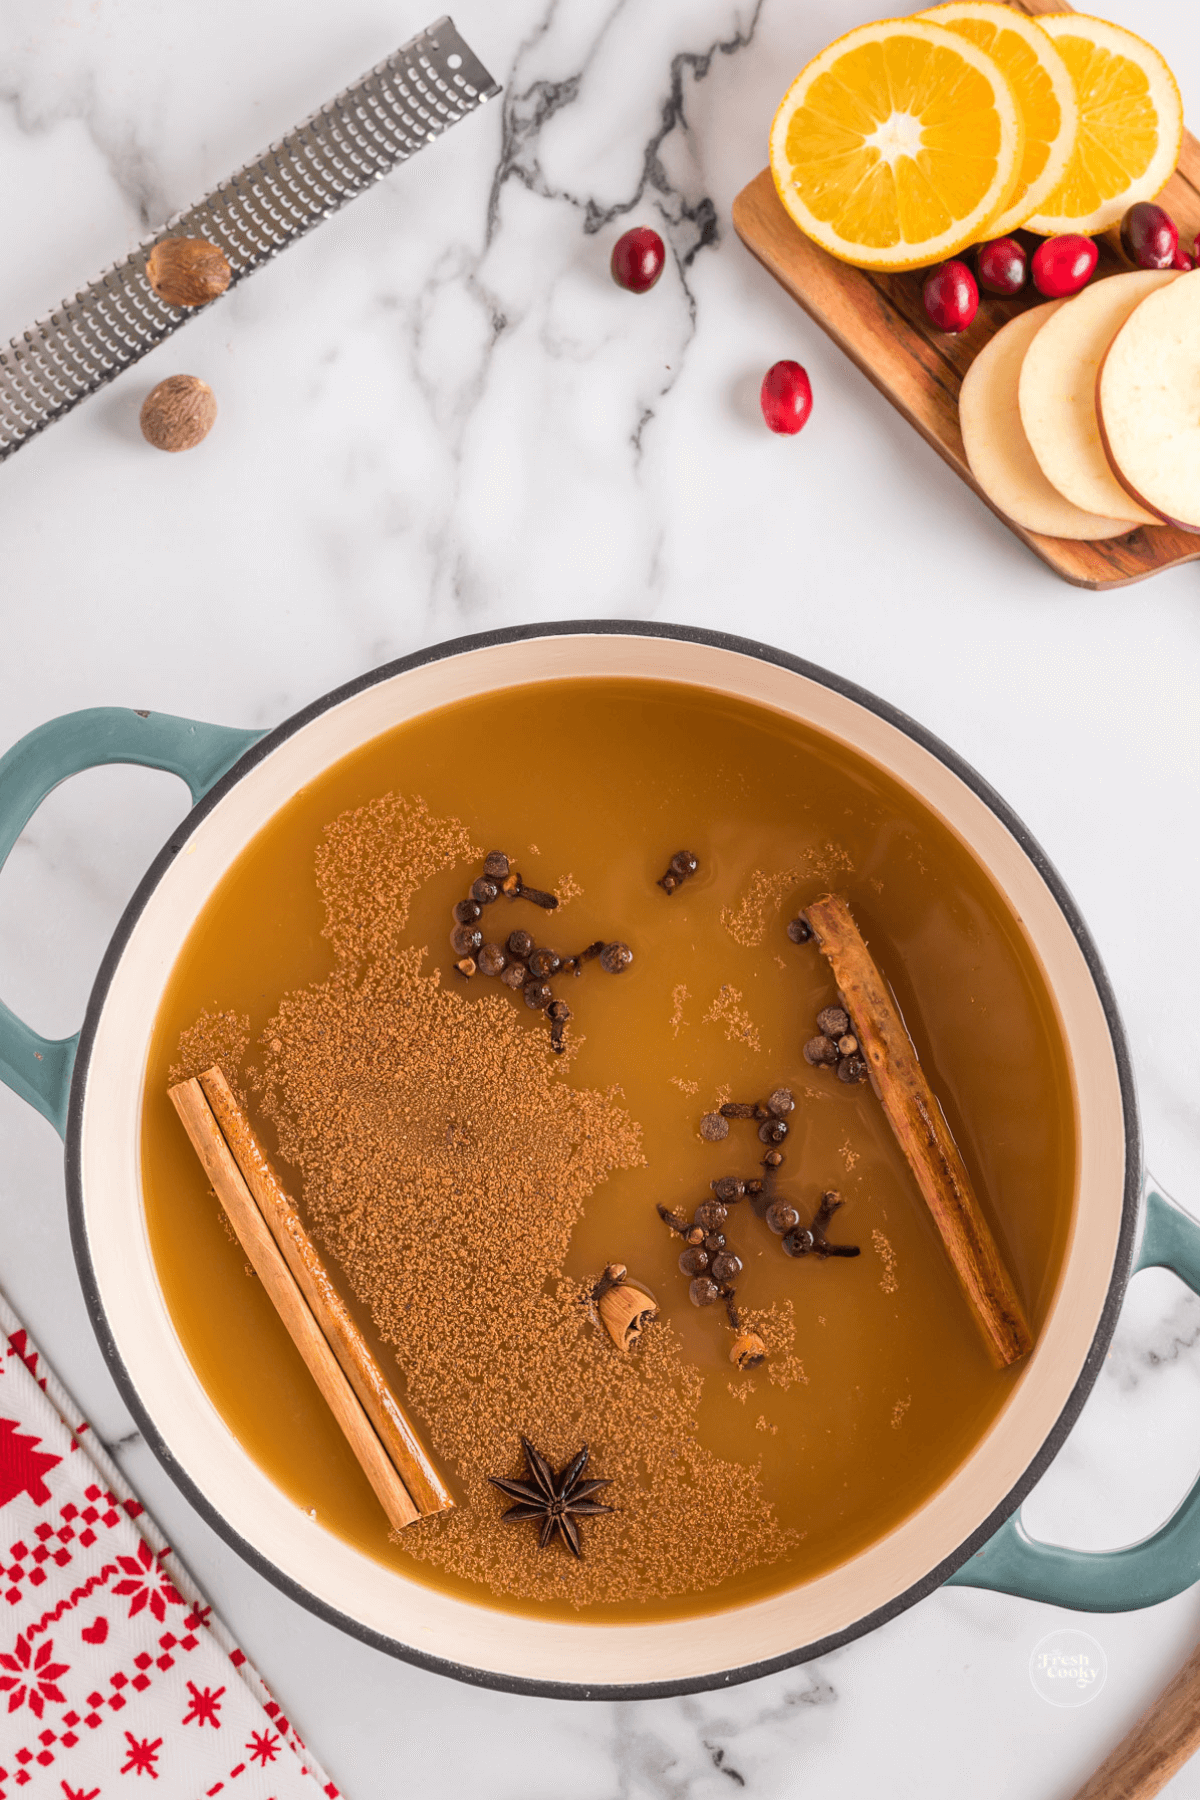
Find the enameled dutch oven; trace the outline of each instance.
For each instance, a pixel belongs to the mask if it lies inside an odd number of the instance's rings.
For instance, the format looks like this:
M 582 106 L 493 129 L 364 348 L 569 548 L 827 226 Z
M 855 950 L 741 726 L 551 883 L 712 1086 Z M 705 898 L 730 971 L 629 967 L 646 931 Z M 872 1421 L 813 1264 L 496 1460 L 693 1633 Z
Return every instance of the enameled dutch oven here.
M 950 1580 L 1088 1610 L 1126 1610 L 1172 1597 L 1200 1577 L 1200 1481 L 1165 1527 L 1141 1543 L 1112 1553 L 1084 1553 L 1031 1541 L 1016 1509 L 1063 1443 L 1099 1370 L 1132 1268 L 1165 1265 L 1200 1293 L 1200 1228 L 1166 1199 L 1143 1188 L 1134 1090 L 1120 1021 L 1095 948 L 1063 885 L 1023 825 L 978 775 L 916 723 L 867 693 L 805 662 L 752 641 L 681 627 L 604 621 L 517 628 L 449 642 L 383 667 L 332 693 L 267 734 L 111 708 L 76 712 L 33 731 L 0 760 L 0 860 L 39 803 L 65 777 L 96 764 L 128 762 L 169 770 L 188 783 L 195 805 L 140 884 L 105 955 L 78 1038 L 47 1041 L 0 1007 L 0 1076 L 64 1134 L 70 1219 L 78 1270 L 101 1346 L 129 1408 L 160 1460 L 203 1517 L 258 1570 L 307 1608 L 370 1644 L 424 1666 L 491 1687 L 563 1697 L 649 1697 L 731 1684 L 804 1660 L 861 1635 Z M 1073 1217 L 1063 1271 L 1038 1343 L 1000 1416 L 954 1475 L 906 1521 L 837 1569 L 765 1602 L 679 1623 L 595 1627 L 507 1615 L 442 1595 L 380 1565 L 324 1529 L 271 1483 L 218 1415 L 180 1346 L 157 1279 L 142 1213 L 139 1149 L 142 1091 L 149 1039 L 165 983 L 192 924 L 235 857 L 283 803 L 335 761 L 400 721 L 488 690 L 554 677 L 612 676 L 677 680 L 753 701 L 816 727 L 904 782 L 969 845 L 1028 932 L 1060 1014 L 1074 1086 L 1079 1155 Z

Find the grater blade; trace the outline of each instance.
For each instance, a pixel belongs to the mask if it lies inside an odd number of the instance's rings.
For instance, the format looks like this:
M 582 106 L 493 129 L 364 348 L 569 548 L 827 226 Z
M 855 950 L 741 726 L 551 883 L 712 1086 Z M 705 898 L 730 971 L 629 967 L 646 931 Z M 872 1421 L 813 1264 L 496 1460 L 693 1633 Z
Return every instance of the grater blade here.
M 201 237 L 220 247 L 231 265 L 231 287 L 501 90 L 445 16 L 386 59 L 200 201 L 141 242 L 133 252 L 0 351 L 0 461 L 168 337 L 200 309 L 174 307 L 155 294 L 146 275 L 146 260 L 155 243 L 168 236 Z

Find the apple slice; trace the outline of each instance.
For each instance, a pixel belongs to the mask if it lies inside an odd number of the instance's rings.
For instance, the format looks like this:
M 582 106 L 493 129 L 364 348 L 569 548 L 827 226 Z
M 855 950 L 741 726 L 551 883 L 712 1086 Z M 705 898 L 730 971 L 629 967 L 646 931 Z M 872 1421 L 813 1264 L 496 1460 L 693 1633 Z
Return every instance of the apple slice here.
M 1128 520 L 1131 525 L 1161 523 L 1160 517 L 1132 500 L 1113 472 L 1101 441 L 1096 402 L 1097 379 L 1102 360 L 1117 331 L 1150 293 L 1178 279 L 1178 272 L 1150 270 L 1114 275 L 1085 288 L 1043 325 L 1031 343 L 1021 367 L 1018 390 L 1021 421 L 1032 450 L 1046 477 L 1065 497 L 1083 510 Z
M 960 425 L 967 459 L 977 484 L 994 507 L 1023 529 L 1047 536 L 1083 540 L 1105 539 L 1130 532 L 1130 521 L 1086 512 L 1065 498 L 1046 478 L 1029 445 L 1021 421 L 1018 392 L 1021 364 L 1038 330 L 1068 302 L 1059 300 L 1031 309 L 1011 319 L 982 349 L 964 377 L 959 400 Z
M 1162 520 L 1191 532 L 1200 532 L 1200 269 L 1147 296 L 1117 331 L 1101 363 L 1097 387 L 1097 411 L 1103 445 L 1118 481 L 1135 501 Z

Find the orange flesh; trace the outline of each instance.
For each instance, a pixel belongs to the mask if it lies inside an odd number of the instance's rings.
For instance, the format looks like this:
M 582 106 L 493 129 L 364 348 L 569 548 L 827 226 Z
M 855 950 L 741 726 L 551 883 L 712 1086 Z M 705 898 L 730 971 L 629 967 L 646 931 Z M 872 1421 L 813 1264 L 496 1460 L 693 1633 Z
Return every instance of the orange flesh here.
M 592 967 L 568 992 L 583 1045 L 566 1078 L 576 1087 L 620 1088 L 642 1130 L 647 1166 L 618 1172 L 594 1192 L 571 1244 L 566 1273 L 580 1279 L 616 1257 L 653 1290 L 706 1379 L 696 1424 L 701 1440 L 730 1458 L 757 1466 L 780 1525 L 805 1534 L 797 1554 L 704 1591 L 639 1606 L 594 1606 L 582 1616 L 607 1623 L 675 1617 L 753 1601 L 827 1570 L 901 1522 L 955 1471 L 1003 1406 L 1022 1370 L 995 1371 L 910 1174 L 868 1086 L 848 1088 L 802 1061 L 801 1046 L 834 993 L 820 953 L 787 941 L 786 920 L 830 886 L 844 893 L 895 992 L 1037 1334 L 1059 1278 L 1075 1178 L 1074 1100 L 1057 1015 L 1022 932 L 980 867 L 955 836 L 893 779 L 808 729 L 752 704 L 672 684 L 604 679 L 522 687 L 433 713 L 373 741 L 312 782 L 270 821 L 228 872 L 191 933 L 168 983 L 150 1049 L 143 1130 L 143 1186 L 151 1243 L 170 1311 L 191 1363 L 232 1431 L 282 1488 L 342 1537 L 414 1579 L 479 1602 L 524 1610 L 413 1558 L 386 1537 L 386 1521 L 262 1290 L 222 1227 L 216 1204 L 166 1097 L 180 1036 L 203 1010 L 247 1012 L 256 1038 L 287 991 L 324 978 L 333 965 L 312 867 L 322 828 L 339 814 L 389 790 L 422 795 L 435 815 L 460 817 L 477 843 L 509 849 L 529 881 L 551 888 L 569 873 L 585 890 L 538 934 L 564 952 L 599 936 L 624 938 L 636 949 L 633 968 L 614 979 Z M 863 1246 L 857 1260 L 793 1261 L 743 1206 L 727 1228 L 745 1265 L 738 1296 L 752 1308 L 791 1298 L 805 1379 L 781 1389 L 763 1368 L 748 1379 L 731 1369 L 717 1311 L 694 1310 L 655 1202 L 694 1207 L 716 1175 L 752 1173 L 763 1152 L 751 1125 L 735 1123 L 722 1145 L 702 1142 L 697 1121 L 719 1094 L 755 1100 L 785 1083 L 798 1098 L 782 1189 L 807 1218 L 825 1187 L 846 1198 L 830 1236 Z M 478 870 L 442 873 L 414 896 L 407 934 L 450 979 L 450 908 Z M 721 917 L 739 917 L 754 874 L 788 872 L 762 910 L 761 942 L 738 942 Z M 737 990 L 761 1047 L 731 1039 L 720 1020 L 705 1020 L 725 983 Z M 702 872 L 669 899 L 654 883 L 676 849 L 696 852 Z M 545 1020 L 519 1008 L 527 1030 L 546 1032 Z M 400 1394 L 404 1377 L 374 1340 Z

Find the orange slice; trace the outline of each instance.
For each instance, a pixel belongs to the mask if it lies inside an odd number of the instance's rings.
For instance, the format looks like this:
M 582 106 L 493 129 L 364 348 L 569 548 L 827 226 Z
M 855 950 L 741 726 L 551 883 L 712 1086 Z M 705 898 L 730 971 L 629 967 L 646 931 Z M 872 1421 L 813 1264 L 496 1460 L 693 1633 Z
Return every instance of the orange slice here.
M 1068 167 L 1057 188 L 1023 221 L 1030 230 L 1047 235 L 1069 232 L 1095 234 L 1117 221 L 1131 204 L 1154 197 L 1168 179 L 1177 163 L 1183 132 L 1183 107 L 1175 77 L 1157 50 L 1124 28 L 1081 14 L 1044 15 L 1041 26 L 1051 36 L 1075 82 L 1079 113 L 1079 133 Z
M 1011 87 L 1021 111 L 1026 137 L 1016 187 L 1008 204 L 987 226 L 988 237 L 1002 237 L 1019 226 L 1056 189 L 1067 168 L 1076 142 L 1078 114 L 1074 83 L 1066 64 L 1047 32 L 1035 21 L 994 0 L 951 0 L 917 16 L 961 35 L 993 58 Z
M 809 64 L 794 81 L 778 109 L 770 134 L 770 166 L 782 203 L 801 230 L 837 258 L 872 270 L 904 270 L 940 261 L 974 242 L 1007 203 L 1021 171 L 1025 133 L 1017 100 L 996 62 L 962 35 L 920 19 L 900 19 L 864 26 L 837 40 Z

